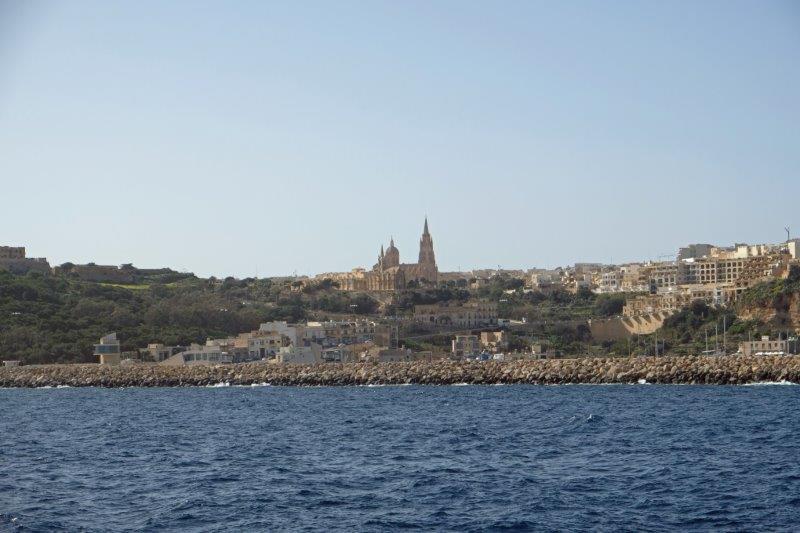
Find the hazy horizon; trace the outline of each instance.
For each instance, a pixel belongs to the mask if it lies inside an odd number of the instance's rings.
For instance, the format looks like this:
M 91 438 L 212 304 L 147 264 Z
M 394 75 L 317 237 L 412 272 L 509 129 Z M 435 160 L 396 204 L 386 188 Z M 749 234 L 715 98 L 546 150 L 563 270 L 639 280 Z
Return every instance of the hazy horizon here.
M 605 3 L 473 2 L 210 3 L 0 2 L 0 182 L 6 201 L 0 213 L 0 245 L 19 245 L 51 261 L 165 267 L 221 277 L 300 275 L 370 267 L 393 235 L 403 262 L 414 262 L 426 213 L 440 270 L 554 267 L 579 262 L 617 263 L 664 259 L 688 243 L 782 242 L 788 225 L 800 236 L 800 112 L 798 58 L 800 54 L 800 6 L 795 2 Z

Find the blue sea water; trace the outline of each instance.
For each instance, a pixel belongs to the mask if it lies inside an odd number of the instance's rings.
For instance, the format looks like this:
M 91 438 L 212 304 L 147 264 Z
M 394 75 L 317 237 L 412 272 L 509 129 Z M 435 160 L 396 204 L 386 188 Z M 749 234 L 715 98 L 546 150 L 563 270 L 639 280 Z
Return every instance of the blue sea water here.
M 622 385 L 618 386 L 497 386 L 309 388 L 249 388 L 0 390 L 0 531 L 246 531 L 307 530 L 382 531 L 413 528 L 441 531 L 525 530 L 546 531 L 606 530 L 757 531 L 797 530 L 800 507 L 800 386 L 731 387 Z

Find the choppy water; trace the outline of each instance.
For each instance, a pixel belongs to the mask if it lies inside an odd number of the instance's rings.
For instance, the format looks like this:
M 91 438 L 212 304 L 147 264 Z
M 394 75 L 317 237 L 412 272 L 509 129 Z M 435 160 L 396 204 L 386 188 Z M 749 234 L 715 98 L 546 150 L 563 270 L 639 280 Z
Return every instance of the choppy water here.
M 440 530 L 797 530 L 800 507 L 800 386 L 739 387 L 646 386 L 289 388 L 0 390 L 0 531 L 20 529 L 29 531 L 186 530 L 192 531 L 357 530 L 375 531 L 409 528 Z

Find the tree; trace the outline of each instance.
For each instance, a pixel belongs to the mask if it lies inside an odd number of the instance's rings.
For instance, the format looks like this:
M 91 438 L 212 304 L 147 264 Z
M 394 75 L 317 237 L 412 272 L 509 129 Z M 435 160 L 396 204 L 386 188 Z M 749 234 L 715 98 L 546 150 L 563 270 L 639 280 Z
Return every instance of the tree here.
M 595 311 L 597 315 L 606 317 L 620 315 L 623 310 L 625 302 L 625 296 L 617 294 L 612 295 L 608 294 L 603 294 L 598 296 L 595 302 Z

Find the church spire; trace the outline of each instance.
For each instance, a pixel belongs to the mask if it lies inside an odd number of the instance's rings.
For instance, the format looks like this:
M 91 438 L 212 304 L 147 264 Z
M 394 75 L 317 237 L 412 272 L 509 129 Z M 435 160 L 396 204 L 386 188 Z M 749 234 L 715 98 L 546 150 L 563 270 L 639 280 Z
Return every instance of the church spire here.
M 425 220 L 423 233 L 420 239 L 419 260 L 419 265 L 425 265 L 429 268 L 436 269 L 436 265 L 432 239 L 429 231 L 427 217 L 426 215 Z M 425 279 L 431 281 L 435 278 L 429 276 Z

